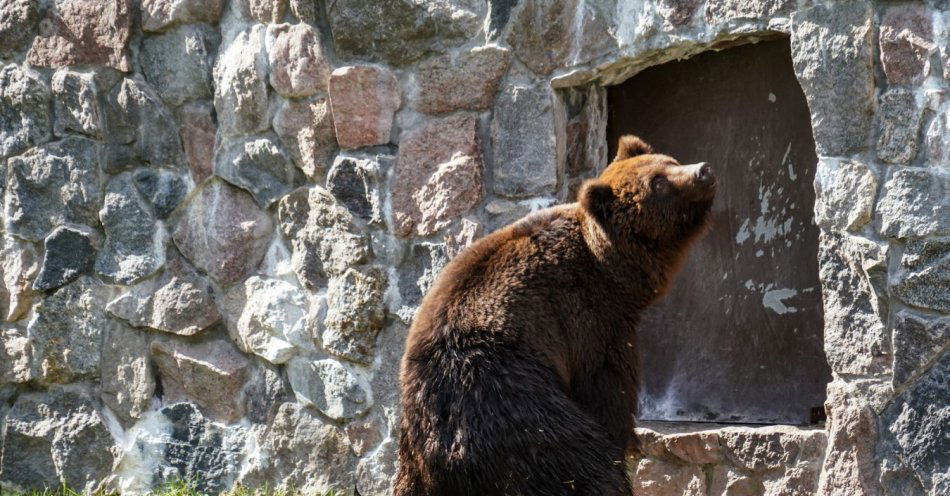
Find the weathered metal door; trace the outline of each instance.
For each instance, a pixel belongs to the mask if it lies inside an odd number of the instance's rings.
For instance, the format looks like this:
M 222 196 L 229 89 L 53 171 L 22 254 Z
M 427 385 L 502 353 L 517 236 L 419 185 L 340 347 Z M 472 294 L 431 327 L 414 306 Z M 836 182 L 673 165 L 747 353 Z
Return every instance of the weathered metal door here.
M 696 246 L 670 294 L 650 311 L 642 323 L 640 334 L 644 372 L 639 415 L 644 419 L 760 423 L 808 423 L 823 403 L 830 372 L 822 348 L 823 316 L 817 266 L 818 229 L 813 222 L 814 193 L 813 182 L 817 160 L 806 101 L 793 72 L 788 39 L 735 47 L 653 67 L 608 90 L 608 141 L 613 148 L 621 134 L 634 133 L 683 164 L 704 161 L 712 165 L 720 180 L 710 233 Z

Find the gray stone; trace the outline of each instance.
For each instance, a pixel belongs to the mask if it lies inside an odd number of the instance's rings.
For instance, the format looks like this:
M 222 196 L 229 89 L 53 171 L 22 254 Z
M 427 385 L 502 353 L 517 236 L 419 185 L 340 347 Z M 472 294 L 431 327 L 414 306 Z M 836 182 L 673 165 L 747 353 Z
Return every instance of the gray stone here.
M 908 168 L 897 170 L 885 184 L 876 208 L 880 222 L 880 232 L 887 237 L 907 238 L 950 233 L 950 177 L 932 172 L 925 169 Z
M 950 454 L 945 445 L 950 433 L 950 353 L 943 353 L 942 357 L 935 362 L 927 373 L 922 376 L 892 402 L 882 415 L 882 422 L 885 428 L 893 437 L 901 451 L 901 457 L 909 467 L 913 469 L 923 488 L 931 494 L 946 494 L 950 489 L 950 479 L 946 470 L 950 465 Z
M 214 53 L 221 40 L 216 30 L 204 24 L 191 24 L 174 28 L 165 33 L 144 38 L 139 56 L 142 72 L 168 106 L 176 107 L 187 101 L 212 97 L 213 91 L 211 76 Z
M 108 312 L 136 327 L 144 327 L 183 336 L 192 336 L 210 327 L 221 319 L 213 298 L 211 283 L 201 276 L 180 256 L 174 256 L 166 264 L 161 276 L 140 282 L 121 295 L 109 302 L 106 308 Z
M 900 449 L 895 440 L 889 436 L 884 436 L 879 449 L 881 453 L 880 474 L 880 482 L 883 496 L 926 496 L 926 493 L 913 470 L 904 463 L 900 456 Z
M 170 403 L 185 401 L 193 402 L 204 416 L 216 421 L 227 423 L 238 421 L 244 414 L 241 391 L 248 379 L 251 363 L 230 341 L 217 339 L 195 344 L 169 340 L 153 341 L 150 345 L 151 356 L 157 367 L 163 390 L 163 401 Z
M 337 56 L 343 59 L 368 59 L 374 61 L 384 61 L 396 66 L 406 65 L 438 50 L 443 46 L 464 43 L 478 32 L 483 15 L 484 6 L 479 2 L 468 0 L 453 0 L 442 2 L 419 3 L 408 0 L 381 0 L 368 4 L 361 0 L 342 0 L 328 4 L 327 13 Z
M 505 48 L 494 46 L 478 47 L 450 58 L 446 56 L 435 58 L 422 62 L 417 69 L 416 76 L 418 87 L 417 107 L 420 111 L 431 114 L 436 114 L 460 110 L 487 110 L 491 105 L 501 79 L 509 67 L 511 59 L 511 52 Z
M 117 447 L 103 417 L 97 410 L 97 401 L 93 393 L 83 386 L 52 387 L 48 390 L 20 394 L 7 414 L 3 434 L 3 452 L 0 456 L 0 482 L 22 488 L 56 490 L 64 484 L 77 491 L 91 494 L 102 487 L 102 482 L 111 472 Z
M 881 95 L 878 108 L 879 137 L 877 143 L 877 157 L 886 162 L 897 164 L 908 164 L 916 157 L 919 145 L 919 137 L 923 110 L 917 106 L 914 93 L 906 89 L 897 88 L 889 90 Z
M 98 90 L 95 72 L 80 72 L 65 68 L 57 70 L 53 75 L 51 84 L 55 110 L 54 132 L 58 137 L 63 137 L 70 133 L 78 133 L 99 139 L 103 138 L 104 118 L 103 112 L 98 99 Z
M 950 170 L 950 104 L 945 104 L 941 109 L 940 107 L 925 131 L 925 137 L 927 157 L 930 166 L 935 167 L 939 167 Z
M 880 249 L 870 241 L 824 232 L 819 239 L 819 278 L 822 284 L 825 326 L 825 352 L 831 369 L 840 374 L 868 374 L 884 372 L 889 364 L 889 338 L 884 318 L 885 304 L 882 300 L 882 291 L 884 272 L 882 267 L 873 267 L 875 258 L 880 257 L 874 252 Z
M 441 270 L 448 262 L 449 258 L 444 244 L 423 242 L 413 245 L 409 252 L 409 257 L 406 263 L 400 268 L 398 288 L 402 306 L 397 313 L 406 324 L 410 323 L 419 304 Z
M 512 85 L 503 89 L 496 100 L 491 130 L 492 148 L 494 152 L 494 192 L 509 197 L 524 197 L 543 194 L 554 194 L 557 184 L 554 123 L 550 93 L 546 88 L 518 85 Z
M 213 71 L 215 92 L 214 101 L 221 132 L 226 136 L 251 134 L 265 130 L 268 126 L 267 62 L 264 45 L 264 26 L 256 25 L 239 34 L 218 57 Z
M 220 18 L 224 7 L 225 0 L 142 0 L 142 30 L 147 31 L 160 31 L 174 25 L 201 22 L 216 24 Z
M 874 92 L 872 62 L 872 7 L 864 2 L 851 1 L 824 5 L 818 5 L 793 13 L 791 17 L 791 41 L 794 69 L 808 102 L 818 155 L 846 155 L 864 147 L 870 128 Z
M 739 19 L 767 19 L 773 17 L 788 16 L 796 7 L 796 2 L 792 0 L 714 0 L 707 3 L 705 11 L 706 23 L 717 24 Z
M 127 285 L 132 284 L 158 271 L 165 262 L 165 233 L 162 226 L 157 225 L 155 216 L 135 187 L 134 180 L 130 173 L 123 173 L 111 180 L 107 187 L 103 205 L 100 215 L 106 238 L 95 264 L 96 271 L 106 279 Z
M 168 170 L 161 170 L 148 169 L 136 171 L 133 175 L 135 187 L 142 197 L 151 205 L 157 219 L 166 219 L 185 198 L 188 192 L 188 186 L 180 175 Z
M 157 432 L 139 431 L 131 451 L 137 453 L 158 453 L 159 458 L 154 469 L 152 483 L 156 487 L 165 483 L 186 480 L 194 481 L 195 490 L 204 494 L 219 494 L 232 486 L 239 474 L 241 461 L 245 455 L 246 433 L 244 429 L 225 427 L 205 417 L 193 403 L 175 403 L 161 409 L 154 424 L 158 424 Z
M 33 348 L 33 357 L 38 377 L 43 383 L 68 383 L 78 379 L 98 377 L 103 331 L 112 324 L 104 311 L 105 290 L 101 283 L 91 277 L 81 277 L 76 281 L 63 287 L 41 301 L 34 309 L 35 314 L 29 324 L 28 329 Z
M 96 258 L 97 244 L 94 234 L 81 229 L 68 226 L 59 226 L 53 230 L 44 242 L 44 254 L 41 269 L 33 283 L 33 288 L 40 291 L 45 291 L 59 287 L 75 280 L 81 275 L 91 273 Z
M 239 10 L 244 17 L 265 24 L 279 22 L 283 17 L 286 6 L 286 0 L 238 0 L 236 3 Z
M 345 206 L 354 216 L 370 224 L 383 225 L 384 220 L 383 213 L 384 192 L 381 186 L 381 176 L 385 178 L 385 170 L 381 170 L 383 164 L 387 165 L 392 160 L 392 156 L 346 155 L 338 155 L 328 173 L 327 178 L 327 188 L 339 202 Z
M 39 241 L 45 238 L 54 227 L 68 223 L 81 224 L 93 227 L 98 224 L 97 212 L 102 197 L 98 167 L 99 161 L 99 148 L 95 142 L 83 138 L 71 137 L 32 149 L 23 155 L 7 160 L 7 189 L 4 208 L 7 232 L 30 241 Z
M 659 0 L 657 3 L 657 9 L 659 13 L 670 27 L 681 27 L 689 25 L 694 19 L 696 13 L 702 3 L 698 0 Z
M 269 26 L 266 35 L 270 68 L 270 84 L 279 95 L 287 97 L 304 97 L 327 91 L 329 77 L 332 69 L 322 44 L 318 30 L 306 24 L 281 24 Z
M 877 494 L 875 446 L 877 442 L 877 419 L 873 412 L 861 401 L 851 396 L 845 384 L 838 382 L 829 384 L 825 410 L 828 414 L 828 445 L 819 481 L 818 494 L 840 496 L 869 496 Z
M 386 274 L 378 268 L 373 267 L 361 272 L 351 268 L 340 276 L 331 278 L 327 292 L 327 300 L 328 308 L 321 338 L 322 346 L 327 352 L 348 360 L 370 365 L 375 355 L 376 337 L 382 328 L 385 320 L 384 296 L 387 285 Z
M 316 181 L 329 166 L 337 149 L 336 134 L 330 105 L 325 96 L 311 100 L 283 100 L 274 117 L 273 124 L 274 130 L 282 142 L 289 150 L 295 165 L 302 170 L 308 179 Z
M 893 334 L 894 359 L 893 382 L 895 388 L 902 386 L 936 356 L 950 340 L 950 317 L 931 317 L 915 314 L 907 310 L 903 310 L 897 313 Z
M 213 117 L 214 107 L 206 101 L 186 103 L 179 111 L 179 117 L 181 124 L 179 131 L 185 154 L 194 182 L 199 183 L 212 175 L 213 171 L 217 126 Z
M 264 256 L 273 234 L 273 224 L 267 213 L 256 205 L 250 195 L 221 181 L 206 181 L 189 199 L 173 232 L 173 238 L 181 253 L 199 269 L 205 272 L 220 285 L 229 286 L 245 278 L 257 267 Z
M 254 361 L 250 377 L 244 389 L 244 408 L 247 420 L 257 424 L 268 424 L 275 418 L 281 405 L 286 402 L 294 400 L 293 393 L 287 381 L 279 368 L 260 361 Z
M 815 183 L 816 194 L 815 221 L 822 228 L 841 231 L 848 230 L 853 231 L 858 230 L 871 221 L 878 187 L 877 177 L 864 163 L 847 160 L 821 159 L 819 163 Z
M 150 410 L 155 388 L 155 375 L 148 353 L 149 338 L 147 333 L 122 325 L 112 324 L 104 330 L 101 365 L 101 397 L 103 402 L 120 420 L 126 426 L 130 426 Z
M 257 463 L 242 475 L 239 483 L 247 487 L 276 486 L 281 489 L 298 491 L 304 494 L 320 494 L 351 491 L 354 485 L 356 459 L 353 455 L 344 431 L 310 408 L 295 402 L 288 402 L 281 405 L 273 421 L 261 437 L 261 449 L 268 460 L 281 460 L 280 463 Z
M 316 24 L 318 20 L 318 10 L 315 3 L 315 0 L 289 0 L 289 7 L 293 15 L 301 22 L 309 24 Z
M 136 9 L 131 0 L 60 0 L 48 5 L 44 11 L 45 17 L 40 25 L 39 35 L 35 38 L 27 55 L 27 61 L 34 66 L 55 68 L 69 66 L 106 66 L 125 72 L 130 72 L 132 68 L 127 45 L 130 38 L 133 19 Z
M 298 401 L 304 404 L 313 406 L 330 419 L 341 421 L 349 420 L 365 413 L 374 403 L 366 380 L 359 375 L 352 366 L 344 364 L 334 359 L 324 359 L 314 360 L 303 357 L 298 357 L 291 360 L 287 368 L 289 381 Z
M 512 27 L 507 39 L 517 57 L 535 74 L 546 75 L 561 67 L 583 63 L 603 55 L 616 44 L 610 32 L 613 27 L 610 21 L 614 15 L 605 4 L 581 0 L 526 0 L 512 21 Z
M 215 160 L 214 173 L 229 182 L 250 192 L 258 204 L 264 209 L 293 189 L 295 177 L 295 170 L 287 153 L 273 134 L 240 139 L 225 145 L 223 149 L 217 153 Z
M 350 267 L 368 262 L 371 257 L 368 239 L 355 223 L 356 219 L 346 208 L 339 204 L 329 192 L 318 186 L 302 188 L 284 197 L 279 203 L 278 214 L 281 231 L 292 243 L 292 265 L 300 281 L 307 289 L 317 290 L 326 285 L 328 277 L 341 275 Z
M 153 166 L 180 167 L 185 165 L 184 153 L 179 136 L 178 126 L 172 114 L 151 87 L 138 76 L 123 79 L 108 95 L 105 106 L 107 126 L 107 139 L 109 154 L 105 169 L 113 173 L 127 169 L 138 162 L 144 162 Z
M 920 84 L 930 71 L 930 57 L 937 50 L 934 43 L 933 20 L 929 10 L 923 5 L 897 5 L 886 8 L 881 18 L 879 35 L 881 63 L 888 82 L 892 85 Z
M 0 385 L 27 383 L 32 377 L 32 350 L 29 337 L 25 330 L 15 327 L 1 327 L 0 332 Z M 0 426 L 2 426 L 2 417 L 0 417 Z M 0 401 L 0 409 L 4 405 Z
M 245 352 L 255 354 L 274 364 L 286 363 L 296 352 L 295 345 L 309 351 L 314 349 L 314 341 L 309 331 L 307 321 L 308 305 L 301 289 L 287 282 L 277 279 L 267 279 L 257 276 L 252 276 L 240 284 L 233 287 L 226 293 L 221 305 L 225 315 L 225 321 L 232 340 Z
M 484 235 L 484 225 L 476 219 L 463 218 L 451 229 L 445 235 L 446 254 L 449 259 L 453 258 L 459 253 Z
M 483 169 L 477 119 L 471 114 L 458 114 L 436 120 L 406 133 L 401 140 L 398 161 L 395 169 L 391 206 L 395 232 L 398 236 L 407 237 L 411 235 L 428 236 L 447 226 L 457 217 L 476 206 L 483 198 Z M 504 167 L 496 167 L 496 178 L 503 173 Z
M 950 237 L 911 241 L 907 244 L 891 291 L 908 304 L 937 311 L 943 313 L 950 313 Z
M 3 0 L 0 4 L 0 57 L 11 58 L 16 52 L 24 50 L 32 39 L 36 32 L 36 25 L 39 20 L 38 2 L 34 0 Z
M 10 64 L 0 69 L 0 159 L 21 153 L 30 148 L 50 140 L 52 119 L 50 112 L 50 90 L 42 80 L 34 73 L 25 71 L 18 66 Z
M 3 247 L 0 251 L 0 271 L 3 283 L 0 287 L 0 317 L 9 322 L 18 320 L 26 315 L 31 306 L 35 291 L 32 286 L 34 280 L 39 270 L 40 259 L 36 252 L 33 244 L 11 236 L 3 236 Z

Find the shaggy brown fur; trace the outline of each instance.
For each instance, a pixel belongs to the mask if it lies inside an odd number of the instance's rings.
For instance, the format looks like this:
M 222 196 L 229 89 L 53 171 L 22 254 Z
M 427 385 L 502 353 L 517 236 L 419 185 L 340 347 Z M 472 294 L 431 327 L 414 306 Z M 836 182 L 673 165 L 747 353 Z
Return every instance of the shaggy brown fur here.
M 399 451 L 400 464 L 395 495 L 630 495 L 624 465 L 624 451 L 636 448 L 634 425 L 638 383 L 636 329 L 639 313 L 663 294 L 676 273 L 691 242 L 703 232 L 716 185 L 708 166 L 681 166 L 671 157 L 655 154 L 639 139 L 628 135 L 620 140 L 618 158 L 597 180 L 588 181 L 581 189 L 579 203 L 554 207 L 529 216 L 472 244 L 445 268 L 425 298 L 411 327 L 401 371 L 403 413 Z

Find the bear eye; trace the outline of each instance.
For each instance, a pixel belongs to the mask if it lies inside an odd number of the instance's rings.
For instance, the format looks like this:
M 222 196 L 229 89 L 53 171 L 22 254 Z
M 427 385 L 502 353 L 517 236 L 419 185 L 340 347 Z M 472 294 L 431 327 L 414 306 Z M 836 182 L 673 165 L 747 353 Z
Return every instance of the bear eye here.
M 651 189 L 654 193 L 661 194 L 665 194 L 668 189 L 668 182 L 665 176 L 658 175 L 654 177 L 651 181 Z

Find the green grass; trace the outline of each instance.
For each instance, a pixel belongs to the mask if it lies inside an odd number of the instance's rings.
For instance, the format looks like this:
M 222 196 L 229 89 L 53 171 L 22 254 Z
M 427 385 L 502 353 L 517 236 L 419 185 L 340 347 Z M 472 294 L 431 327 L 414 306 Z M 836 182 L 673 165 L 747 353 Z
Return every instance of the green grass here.
M 239 486 L 223 493 L 219 496 L 343 496 L 343 493 L 331 492 L 317 494 L 308 494 L 298 491 L 263 488 L 250 488 Z M 55 489 L 33 490 L 25 492 L 18 492 L 0 489 L 0 495 L 5 496 L 120 496 L 117 492 L 99 491 L 91 495 L 87 495 L 80 491 L 65 486 Z M 195 483 L 184 480 L 167 483 L 149 493 L 149 496 L 205 496 L 195 488 Z

